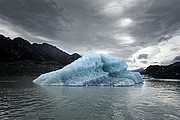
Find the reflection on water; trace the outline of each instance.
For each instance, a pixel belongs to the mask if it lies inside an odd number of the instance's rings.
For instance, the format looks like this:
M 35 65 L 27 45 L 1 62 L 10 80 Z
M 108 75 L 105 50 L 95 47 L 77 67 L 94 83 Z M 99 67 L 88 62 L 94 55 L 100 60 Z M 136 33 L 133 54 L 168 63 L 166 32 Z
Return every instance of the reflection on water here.
M 9 119 L 26 120 L 60 120 L 58 119 L 67 120 L 85 120 L 83 119 L 90 120 L 137 120 L 141 119 L 150 120 L 180 120 L 180 82 L 176 81 L 175 82 L 171 81 L 164 82 L 156 81 L 145 81 L 145 83 L 129 87 L 103 87 L 97 86 L 91 87 L 87 87 L 47 86 L 40 86 L 36 85 L 31 82 L 34 78 L 26 77 L 20 78 L 0 77 L 0 119 L 4 120 Z

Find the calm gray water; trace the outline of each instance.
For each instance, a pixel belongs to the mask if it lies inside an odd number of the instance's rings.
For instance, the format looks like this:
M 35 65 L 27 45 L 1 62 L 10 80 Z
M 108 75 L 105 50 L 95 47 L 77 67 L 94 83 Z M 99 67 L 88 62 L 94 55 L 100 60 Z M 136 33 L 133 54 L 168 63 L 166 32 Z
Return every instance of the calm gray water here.
M 87 87 L 47 86 L 40 86 L 36 85 L 31 82 L 33 78 L 27 77 L 13 77 L 0 77 L 0 119 L 3 120 L 9 119 L 16 120 L 180 120 L 180 82 L 172 80 L 168 82 L 161 82 L 156 80 L 150 81 L 145 81 L 144 84 L 141 84 L 129 87 L 100 87 L 102 86 Z

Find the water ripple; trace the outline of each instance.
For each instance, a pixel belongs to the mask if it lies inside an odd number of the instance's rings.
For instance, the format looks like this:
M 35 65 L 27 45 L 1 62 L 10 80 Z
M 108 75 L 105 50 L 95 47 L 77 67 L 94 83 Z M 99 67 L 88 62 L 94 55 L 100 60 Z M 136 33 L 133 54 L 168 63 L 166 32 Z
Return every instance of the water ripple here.
M 70 119 L 79 120 L 118 120 L 137 120 L 141 119 L 150 120 L 180 120 L 180 84 L 168 82 L 169 83 L 156 81 L 157 82 L 147 81 L 146 80 L 145 84 L 138 85 L 130 87 L 103 87 L 99 86 L 93 87 L 78 87 L 40 86 L 35 85 L 29 82 L 28 85 L 22 87 L 25 83 L 15 82 L 17 83 L 8 83 L 0 84 L 0 119 L 4 120 L 8 119 L 13 120 L 15 119 L 20 120 L 28 119 L 29 120 L 60 120 L 58 119 L 67 120 L 72 120 Z

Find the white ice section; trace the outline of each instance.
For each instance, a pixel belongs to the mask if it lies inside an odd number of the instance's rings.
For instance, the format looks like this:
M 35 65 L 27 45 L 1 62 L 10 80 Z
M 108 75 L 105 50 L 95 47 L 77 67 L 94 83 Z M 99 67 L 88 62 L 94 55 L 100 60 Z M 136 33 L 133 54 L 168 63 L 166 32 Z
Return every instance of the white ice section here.
M 44 74 L 40 76 L 36 79 L 33 82 L 40 85 L 71 85 L 75 86 L 84 85 L 105 85 L 122 86 L 126 86 L 133 85 L 137 83 L 142 83 L 143 81 L 140 74 L 137 72 L 133 72 L 127 71 L 127 67 L 128 67 L 123 59 L 121 58 L 106 55 L 94 54 L 90 53 L 92 54 L 89 54 L 85 55 L 72 63 L 66 66 L 62 69 L 48 73 Z

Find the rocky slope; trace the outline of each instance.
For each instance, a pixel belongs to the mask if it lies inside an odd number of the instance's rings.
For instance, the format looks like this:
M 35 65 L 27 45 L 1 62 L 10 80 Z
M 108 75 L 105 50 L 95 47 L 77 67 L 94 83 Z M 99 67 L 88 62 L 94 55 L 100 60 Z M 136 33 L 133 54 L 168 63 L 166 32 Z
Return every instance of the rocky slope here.
M 0 35 L 0 75 L 7 75 L 5 76 L 14 75 L 37 75 L 54 70 L 60 69 L 64 66 L 69 64 L 75 60 L 81 57 L 79 54 L 75 53 L 71 55 L 61 50 L 54 46 L 50 45 L 46 43 L 40 44 L 35 43 L 31 44 L 30 42 L 19 37 L 17 38 L 11 39 L 2 35 Z
M 54 46 L 50 45 L 46 43 L 40 44 L 34 43 L 32 44 L 26 40 L 23 40 L 25 39 L 19 37 L 12 40 L 9 38 L 2 35 L 0 35 L 0 62 L 11 62 L 29 60 L 38 62 L 47 61 L 57 61 L 61 63 L 62 65 L 66 65 L 81 57 L 80 55 L 76 53 L 71 55 L 59 49 Z
M 176 63 L 166 66 L 162 66 L 156 65 L 147 67 L 144 71 L 141 72 L 141 74 L 150 76 L 154 78 L 170 79 L 180 79 L 180 62 L 176 62 Z

